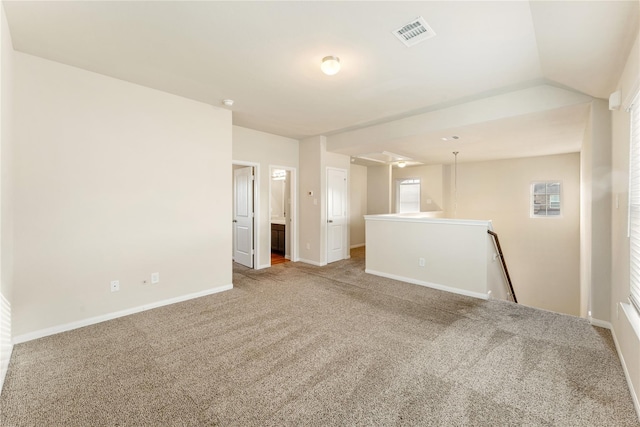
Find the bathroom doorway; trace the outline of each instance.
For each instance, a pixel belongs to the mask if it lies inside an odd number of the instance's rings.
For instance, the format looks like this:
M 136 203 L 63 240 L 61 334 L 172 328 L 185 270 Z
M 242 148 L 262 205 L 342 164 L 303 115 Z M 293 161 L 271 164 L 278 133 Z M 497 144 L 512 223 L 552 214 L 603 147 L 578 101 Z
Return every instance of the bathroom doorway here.
M 269 198 L 270 204 L 269 208 L 270 216 L 270 233 L 271 265 L 283 263 L 296 258 L 294 257 L 295 230 L 295 169 L 286 167 L 270 166 L 270 187 Z

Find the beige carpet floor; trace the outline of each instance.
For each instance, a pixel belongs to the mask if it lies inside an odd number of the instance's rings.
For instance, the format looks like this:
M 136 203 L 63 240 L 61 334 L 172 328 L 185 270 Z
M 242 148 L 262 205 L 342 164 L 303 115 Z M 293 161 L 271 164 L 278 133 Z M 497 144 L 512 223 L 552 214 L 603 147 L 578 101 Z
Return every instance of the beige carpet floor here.
M 363 251 L 357 251 L 352 258 L 321 268 L 292 262 L 257 271 L 235 266 L 233 290 L 16 345 L 0 401 L 0 425 L 5 426 L 299 426 L 350 425 L 493 426 L 639 426 L 610 332 L 590 326 L 585 320 L 498 301 L 483 301 L 364 274 Z

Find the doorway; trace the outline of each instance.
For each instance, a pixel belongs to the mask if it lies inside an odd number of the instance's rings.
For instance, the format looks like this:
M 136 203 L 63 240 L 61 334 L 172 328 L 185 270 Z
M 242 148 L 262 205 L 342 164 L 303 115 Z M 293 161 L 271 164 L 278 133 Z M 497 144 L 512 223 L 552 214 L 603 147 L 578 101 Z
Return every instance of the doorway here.
M 270 165 L 269 206 L 270 248 L 271 252 L 270 263 L 273 265 L 287 262 L 295 259 L 296 224 L 295 223 L 295 168 Z

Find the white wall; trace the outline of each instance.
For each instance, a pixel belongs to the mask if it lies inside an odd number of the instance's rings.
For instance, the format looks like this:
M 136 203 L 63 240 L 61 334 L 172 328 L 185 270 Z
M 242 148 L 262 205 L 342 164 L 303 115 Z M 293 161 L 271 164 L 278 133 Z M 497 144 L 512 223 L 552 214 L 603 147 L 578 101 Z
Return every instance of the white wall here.
M 226 110 L 28 55 L 15 53 L 14 124 L 14 336 L 28 337 L 48 328 L 57 328 L 116 312 L 190 295 L 212 292 L 229 287 L 232 281 L 231 254 L 231 191 L 231 113 Z M 160 272 L 160 284 L 143 284 L 153 272 Z M 120 292 L 110 292 L 110 280 L 120 280 Z
M 299 203 L 300 209 L 300 222 L 299 245 L 300 260 L 315 265 L 321 265 L 321 254 L 323 250 L 321 235 L 321 222 L 323 215 L 324 198 L 321 193 L 323 187 L 321 170 L 324 151 L 325 138 L 321 136 L 309 138 L 300 141 L 300 155 L 299 159 L 300 169 Z
M 345 170 L 347 174 L 347 192 L 349 188 L 350 157 L 342 154 L 326 152 L 326 137 L 319 136 L 305 139 L 300 144 L 300 163 L 301 175 L 299 192 L 300 196 L 300 215 L 301 219 L 300 230 L 300 260 L 315 265 L 325 265 L 327 261 L 327 228 L 326 219 L 327 167 Z M 345 254 L 345 258 L 349 257 L 349 227 L 347 223 L 347 230 Z M 346 216 L 349 218 L 349 211 Z
M 424 218 L 416 216 L 375 215 L 366 217 L 367 246 L 366 253 L 366 272 L 372 274 L 470 296 L 486 299 L 489 290 L 488 279 L 489 256 L 487 251 L 494 252 L 489 244 L 490 238 L 487 231 L 490 227 L 489 221 L 476 221 Z M 419 264 L 424 259 L 424 265 Z
M 350 212 L 350 248 L 365 246 L 365 222 L 364 217 L 367 213 L 367 167 L 354 164 L 350 164 L 350 183 L 349 190 L 350 196 L 349 200 Z
M 382 166 L 371 166 L 367 167 L 367 213 L 370 215 L 392 213 L 392 165 L 384 165 Z
M 624 111 L 626 106 L 640 86 L 640 35 L 636 40 L 628 58 L 617 87 L 622 93 L 622 99 L 626 101 L 621 109 L 612 112 L 612 189 L 613 199 L 611 205 L 611 287 L 610 306 L 612 330 L 637 410 L 640 416 L 639 394 L 640 390 L 640 317 L 628 303 L 629 289 L 629 241 L 627 237 L 628 205 L 628 188 L 630 125 L 628 112 Z
M 421 179 L 420 210 L 422 212 L 437 211 L 444 210 L 443 183 L 443 165 L 425 165 L 423 166 L 416 166 L 401 168 L 396 167 L 392 169 L 392 190 L 393 194 L 392 201 L 392 210 L 396 213 L 397 195 L 396 181 L 399 179 L 416 178 Z
M 12 350 L 12 329 L 11 325 L 12 321 L 11 307 L 13 298 L 13 230 L 12 153 L 13 67 L 13 50 L 10 32 L 4 11 L 3 4 L 0 8 L 0 96 L 1 100 L 0 115 L 0 255 L 0 386 L 1 392 Z
M 258 253 L 259 259 L 257 260 L 258 268 L 264 268 L 270 266 L 270 229 L 269 200 L 270 166 L 283 166 L 298 169 L 299 161 L 299 142 L 296 140 L 233 125 L 233 161 L 247 162 L 259 164 L 259 183 L 260 187 L 259 208 L 259 221 L 258 225 L 259 233 L 258 239 L 259 243 Z M 294 253 L 291 258 L 296 258 Z
M 518 300 L 522 304 L 579 316 L 579 244 L 580 240 L 579 229 L 579 170 L 580 164 L 579 153 L 561 155 L 458 164 L 458 198 L 457 218 L 467 219 L 492 220 L 495 231 L 499 236 Z M 558 180 L 562 182 L 562 218 L 530 218 L 530 186 L 532 182 Z M 447 206 L 447 217 L 451 217 L 451 206 Z M 453 167 L 447 166 L 448 170 L 453 174 Z
M 590 122 L 591 128 L 590 137 L 584 141 L 591 146 L 585 150 L 590 153 L 587 161 L 582 161 L 583 177 L 588 176 L 588 181 L 583 181 L 582 185 L 589 189 L 582 194 L 586 196 L 581 208 L 587 211 L 586 216 L 590 220 L 585 224 L 589 228 L 587 236 L 590 240 L 589 250 L 583 253 L 583 257 L 588 264 L 590 283 L 588 307 L 593 318 L 607 323 L 610 319 L 611 241 L 611 168 L 612 145 L 611 115 L 608 109 L 608 101 L 595 99 L 592 103 Z

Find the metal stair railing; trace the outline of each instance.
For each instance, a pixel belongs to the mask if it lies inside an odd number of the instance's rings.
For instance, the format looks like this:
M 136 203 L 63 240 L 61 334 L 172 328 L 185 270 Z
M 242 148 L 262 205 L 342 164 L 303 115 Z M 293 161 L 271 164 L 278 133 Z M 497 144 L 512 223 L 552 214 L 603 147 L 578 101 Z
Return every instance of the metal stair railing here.
M 506 263 L 501 247 L 497 233 L 487 229 L 488 234 L 490 234 L 493 238 L 493 240 L 499 255 L 503 269 L 504 274 L 508 283 L 510 292 L 513 302 L 518 303 Z

